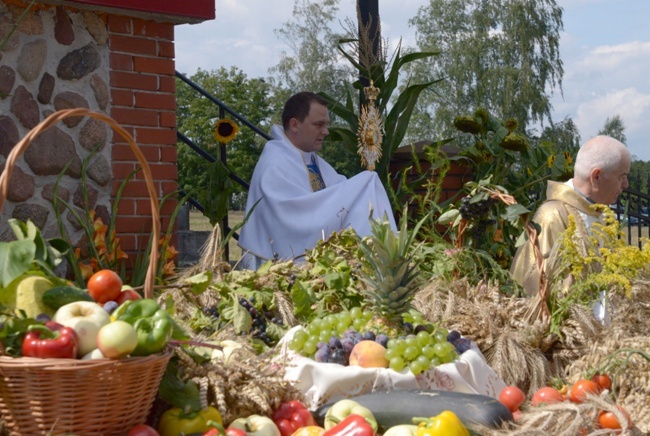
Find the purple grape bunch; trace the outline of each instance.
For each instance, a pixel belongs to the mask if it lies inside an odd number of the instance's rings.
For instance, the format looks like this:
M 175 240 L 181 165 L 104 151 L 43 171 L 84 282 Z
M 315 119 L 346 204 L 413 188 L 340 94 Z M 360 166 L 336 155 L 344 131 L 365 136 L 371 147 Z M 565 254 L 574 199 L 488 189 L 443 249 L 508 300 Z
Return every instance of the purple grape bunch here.
M 469 339 L 461 336 L 460 332 L 454 330 L 450 330 L 447 336 L 447 341 L 451 343 L 456 349 L 459 355 L 470 349 L 472 345 L 472 341 Z

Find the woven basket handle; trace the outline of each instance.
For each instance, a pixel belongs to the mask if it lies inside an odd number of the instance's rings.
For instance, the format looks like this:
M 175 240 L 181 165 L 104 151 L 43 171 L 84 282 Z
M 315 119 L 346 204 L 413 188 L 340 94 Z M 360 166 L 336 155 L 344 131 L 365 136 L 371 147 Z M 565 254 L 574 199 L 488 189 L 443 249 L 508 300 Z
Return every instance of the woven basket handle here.
M 8 192 L 8 184 L 17 160 L 38 135 L 65 118 L 79 116 L 87 116 L 106 123 L 110 126 L 126 140 L 141 165 L 150 199 L 152 218 L 152 236 L 150 258 L 144 285 L 144 298 L 152 298 L 158 257 L 158 243 L 160 235 L 159 202 L 153 182 L 150 166 L 131 135 L 112 118 L 104 114 L 83 108 L 76 108 L 57 111 L 53 113 L 27 133 L 13 148 L 7 158 L 4 170 L 0 176 L 0 212 L 3 208 Z

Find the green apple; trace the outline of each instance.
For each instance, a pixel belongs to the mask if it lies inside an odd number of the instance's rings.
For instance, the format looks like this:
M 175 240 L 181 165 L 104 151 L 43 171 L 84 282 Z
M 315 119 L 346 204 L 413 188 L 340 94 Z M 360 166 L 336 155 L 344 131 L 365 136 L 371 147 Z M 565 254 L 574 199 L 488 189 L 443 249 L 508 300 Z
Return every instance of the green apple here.
M 116 320 L 101 327 L 97 336 L 97 347 L 105 357 L 112 359 L 118 359 L 126 356 L 134 351 L 138 344 L 138 339 L 136 330 L 132 325 L 124 321 Z
M 240 429 L 246 432 L 247 436 L 282 436 L 277 426 L 271 418 L 260 415 L 251 415 L 246 418 L 239 418 L 233 421 L 229 426 L 229 428 L 235 428 Z
M 58 323 L 72 328 L 76 331 L 79 338 L 78 356 L 81 357 L 97 348 L 97 338 L 99 330 L 105 325 L 110 323 L 110 315 L 97 303 L 85 301 L 77 301 L 63 306 L 58 309 L 54 315 L 53 320 Z
M 348 416 L 348 415 L 355 414 L 359 415 L 365 418 L 368 423 L 372 426 L 374 431 L 377 432 L 377 422 L 372 412 L 367 408 L 361 405 L 357 402 L 349 399 L 344 399 L 337 402 L 329 408 L 326 414 L 324 422 L 324 428 L 328 430 L 336 425 Z

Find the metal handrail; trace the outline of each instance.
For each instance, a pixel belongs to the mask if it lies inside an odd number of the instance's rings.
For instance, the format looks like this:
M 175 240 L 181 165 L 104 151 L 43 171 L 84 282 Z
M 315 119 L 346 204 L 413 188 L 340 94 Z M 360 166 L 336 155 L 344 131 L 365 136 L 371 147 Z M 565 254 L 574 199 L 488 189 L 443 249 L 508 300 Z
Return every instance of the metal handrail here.
M 179 72 L 175 71 L 176 76 L 188 85 L 212 102 L 231 115 L 241 123 L 249 128 L 259 135 L 268 140 L 272 139 L 271 136 L 260 129 L 234 110 L 230 109 L 227 105 L 213 96 L 211 94 Z

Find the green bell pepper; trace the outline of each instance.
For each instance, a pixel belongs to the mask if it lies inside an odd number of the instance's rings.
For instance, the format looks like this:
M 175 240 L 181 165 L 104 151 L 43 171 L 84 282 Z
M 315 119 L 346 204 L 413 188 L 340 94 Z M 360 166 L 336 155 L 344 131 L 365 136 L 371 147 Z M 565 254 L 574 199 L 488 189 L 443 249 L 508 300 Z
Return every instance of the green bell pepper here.
M 158 304 L 154 299 L 141 299 L 124 302 L 116 311 L 115 318 L 118 320 L 124 321 L 134 326 L 137 334 L 138 344 L 136 348 L 131 354 L 135 356 L 144 356 L 156 353 L 162 351 L 167 345 L 172 336 L 173 326 L 173 321 L 170 315 L 163 309 Z

